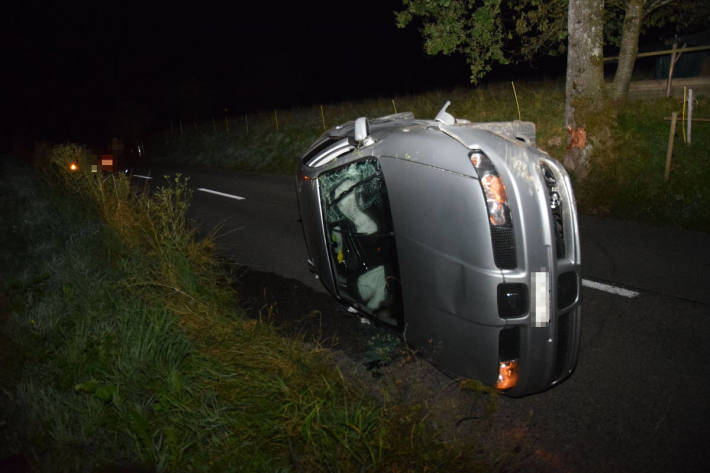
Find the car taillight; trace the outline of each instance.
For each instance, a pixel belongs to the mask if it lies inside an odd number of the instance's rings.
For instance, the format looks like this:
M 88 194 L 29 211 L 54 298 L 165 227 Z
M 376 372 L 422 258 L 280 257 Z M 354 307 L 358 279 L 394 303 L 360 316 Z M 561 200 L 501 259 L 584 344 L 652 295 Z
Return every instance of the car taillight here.
M 506 188 L 503 182 L 489 158 L 480 150 L 474 150 L 469 153 L 469 158 L 479 176 L 479 181 L 486 200 L 490 224 L 493 226 L 504 226 L 510 223 L 510 213 L 508 205 Z

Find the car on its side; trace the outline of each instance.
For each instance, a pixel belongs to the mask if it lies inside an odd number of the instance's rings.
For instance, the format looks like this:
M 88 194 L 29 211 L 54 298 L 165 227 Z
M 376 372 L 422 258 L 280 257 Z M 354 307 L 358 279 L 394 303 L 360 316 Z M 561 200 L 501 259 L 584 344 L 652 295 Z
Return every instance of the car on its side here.
M 545 390 L 571 375 L 577 363 L 581 336 L 581 260 L 576 206 L 569 176 L 560 164 L 535 146 L 535 124 L 523 121 L 478 123 L 457 119 L 447 112 L 448 101 L 434 120 L 416 119 L 408 112 L 368 120 L 365 116 L 328 130 L 310 146 L 300 160 L 296 189 L 310 268 L 334 297 L 352 309 L 400 328 L 407 343 L 426 353 L 440 370 L 457 376 L 474 377 L 514 397 Z

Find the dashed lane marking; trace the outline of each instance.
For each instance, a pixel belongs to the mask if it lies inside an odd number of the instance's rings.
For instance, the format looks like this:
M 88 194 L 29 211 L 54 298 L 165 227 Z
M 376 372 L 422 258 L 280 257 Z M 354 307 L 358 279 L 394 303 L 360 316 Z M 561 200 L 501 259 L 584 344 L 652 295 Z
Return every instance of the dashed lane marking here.
M 246 198 L 241 196 L 225 193 L 205 188 L 199 188 L 196 190 L 208 193 L 238 200 L 245 200 Z
M 634 291 L 614 286 L 585 279 L 583 279 L 582 284 L 583 286 L 602 291 L 628 298 L 633 298 L 637 297 L 641 293 Z
M 626 289 L 594 281 L 583 279 L 581 284 L 585 287 L 606 292 L 628 298 L 635 298 L 640 294 L 639 292 Z M 205 188 L 199 188 L 196 190 L 208 193 L 237 200 L 246 200 L 246 198 L 241 196 L 221 192 Z M 152 177 L 148 176 L 134 174 L 133 177 L 149 180 L 153 179 Z

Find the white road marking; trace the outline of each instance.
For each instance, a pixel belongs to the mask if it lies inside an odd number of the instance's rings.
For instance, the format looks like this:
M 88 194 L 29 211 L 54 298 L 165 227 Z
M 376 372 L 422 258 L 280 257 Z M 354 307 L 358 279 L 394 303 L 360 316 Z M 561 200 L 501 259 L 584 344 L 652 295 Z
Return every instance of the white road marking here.
M 583 286 L 617 295 L 629 298 L 637 297 L 641 293 L 634 291 L 614 286 L 585 279 L 583 279 L 582 284 Z
M 152 180 L 153 178 L 149 176 L 140 175 L 136 174 L 133 174 L 132 177 L 139 178 L 147 180 Z
M 241 196 L 230 194 L 225 193 L 204 188 L 199 188 L 196 190 L 208 193 L 238 200 L 245 200 L 246 198 Z

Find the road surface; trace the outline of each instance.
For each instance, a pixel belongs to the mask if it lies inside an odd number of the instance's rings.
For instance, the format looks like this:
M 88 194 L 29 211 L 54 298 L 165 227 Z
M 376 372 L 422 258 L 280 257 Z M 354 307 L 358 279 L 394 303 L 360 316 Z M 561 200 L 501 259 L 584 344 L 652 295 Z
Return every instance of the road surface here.
M 595 217 L 582 217 L 580 221 L 584 286 L 582 354 L 576 371 L 569 380 L 543 393 L 520 399 L 503 399 L 496 422 L 524 425 L 522 442 L 536 453 L 522 471 L 592 471 L 656 472 L 708 471 L 710 467 L 710 414 L 710 368 L 710 284 L 706 275 L 710 270 L 710 235 Z M 190 176 L 195 193 L 190 214 L 204 229 L 217 228 L 219 253 L 246 267 L 302 283 L 305 291 L 325 292 L 305 267 L 306 255 L 295 202 L 294 178 L 225 171 L 182 169 L 181 173 Z M 142 176 L 163 176 L 167 171 L 157 170 L 138 173 Z

